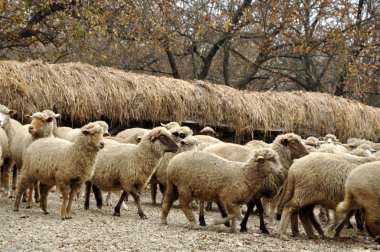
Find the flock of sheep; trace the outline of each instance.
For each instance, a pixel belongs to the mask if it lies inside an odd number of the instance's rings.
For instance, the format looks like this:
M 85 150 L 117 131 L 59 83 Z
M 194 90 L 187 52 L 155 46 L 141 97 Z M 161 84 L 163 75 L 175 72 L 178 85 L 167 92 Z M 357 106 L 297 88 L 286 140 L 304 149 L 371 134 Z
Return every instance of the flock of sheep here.
M 194 135 L 190 128 L 173 122 L 151 129 L 133 128 L 124 130 L 115 136 L 110 136 L 107 123 L 100 121 L 92 122 L 79 129 L 57 126 L 57 119 L 60 115 L 48 110 L 34 113 L 28 126 L 10 118 L 17 112 L 0 104 L 0 146 L 1 190 L 7 197 L 15 196 L 14 211 L 18 211 L 21 201 L 27 201 L 27 209 L 33 206 L 33 194 L 44 213 L 48 213 L 47 198 L 49 191 L 55 186 L 62 194 L 61 219 L 71 219 L 73 201 L 80 193 L 81 188 L 85 183 L 85 210 L 89 209 L 90 195 L 93 190 L 98 209 L 103 206 L 102 191 L 108 192 L 107 202 L 113 192 L 120 197 L 113 214 L 120 217 L 120 210 L 126 207 L 125 200 L 130 194 L 134 199 L 140 218 L 147 218 L 141 206 L 140 195 L 150 182 L 152 201 L 156 205 L 157 186 L 163 194 L 161 222 L 167 225 L 172 204 L 178 199 L 180 207 L 193 228 L 206 225 L 205 212 L 215 202 L 221 213 L 221 218 L 213 221 L 212 225 L 223 224 L 230 227 L 232 232 L 236 232 L 236 221 L 242 219 L 239 231 L 246 231 L 248 218 L 256 206 L 260 219 L 260 229 L 264 234 L 269 232 L 264 223 L 264 214 L 268 214 L 272 223 L 276 221 L 276 216 L 281 218 L 276 233 L 280 237 L 284 235 L 290 222 L 293 236 L 299 236 L 298 218 L 302 224 L 308 237 L 315 238 L 314 229 L 324 238 L 324 231 L 315 215 L 314 208 L 319 206 L 320 218 L 325 221 L 330 219 L 330 210 L 335 218 L 329 228 L 337 238 L 345 225 L 350 224 L 351 217 L 355 215 L 358 228 L 363 228 L 363 222 L 369 234 L 380 244 L 380 144 L 361 139 L 349 139 L 346 144 L 340 143 L 334 135 L 327 135 L 321 139 L 310 137 L 304 140 L 295 133 L 281 134 L 270 144 L 255 139 L 244 145 L 223 142 L 215 137 L 215 132 L 209 127 L 204 128 L 199 135 Z M 191 208 L 195 201 L 199 208 L 199 221 L 195 217 Z M 241 207 L 247 203 L 247 210 L 243 218 Z

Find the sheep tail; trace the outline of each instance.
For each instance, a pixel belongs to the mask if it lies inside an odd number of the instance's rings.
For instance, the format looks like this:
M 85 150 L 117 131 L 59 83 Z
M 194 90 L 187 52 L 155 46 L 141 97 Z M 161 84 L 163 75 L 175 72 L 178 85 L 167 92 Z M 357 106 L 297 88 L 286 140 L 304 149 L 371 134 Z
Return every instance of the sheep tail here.
M 336 210 L 337 214 L 342 214 L 348 212 L 351 208 L 352 203 L 353 205 L 353 197 L 352 193 L 348 190 L 346 190 L 345 194 L 344 201 L 341 202 L 337 205 Z

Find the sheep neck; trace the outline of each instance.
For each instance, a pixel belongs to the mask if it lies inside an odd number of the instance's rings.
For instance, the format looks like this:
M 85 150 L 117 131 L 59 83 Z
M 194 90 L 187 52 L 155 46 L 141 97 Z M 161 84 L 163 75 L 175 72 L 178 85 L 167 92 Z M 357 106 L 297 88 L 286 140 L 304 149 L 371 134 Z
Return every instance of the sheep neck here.
M 249 191 L 254 193 L 255 194 L 261 187 L 261 183 L 258 181 L 261 181 L 266 177 L 261 175 L 261 171 L 260 170 L 262 167 L 257 166 L 257 164 L 253 164 L 249 161 L 242 169 L 243 176 L 245 184 L 248 187 Z
M 282 166 L 287 170 L 289 170 L 290 166 L 293 164 L 293 160 L 291 158 L 289 154 L 288 156 L 287 150 L 284 149 L 287 147 L 283 147 L 280 143 L 274 142 L 272 145 L 272 149 L 277 152 L 279 156 L 279 160 Z

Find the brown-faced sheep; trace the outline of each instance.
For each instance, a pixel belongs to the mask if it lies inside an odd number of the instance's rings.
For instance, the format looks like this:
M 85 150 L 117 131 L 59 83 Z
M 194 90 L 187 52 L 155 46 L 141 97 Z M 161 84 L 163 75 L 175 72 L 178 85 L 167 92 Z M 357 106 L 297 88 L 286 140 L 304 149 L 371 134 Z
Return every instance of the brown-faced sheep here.
M 342 223 L 337 227 L 336 232 L 337 230 L 336 236 L 339 236 L 339 233 L 345 221 L 352 215 L 355 209 L 364 208 L 364 217 L 366 228 L 370 235 L 374 237 L 376 242 L 380 243 L 380 161 L 376 161 L 361 165 L 351 171 L 348 176 L 345 185 L 345 192 L 344 201 L 339 203 L 336 208 L 337 221 L 342 220 Z M 343 220 L 344 214 L 347 214 L 347 218 Z
M 31 123 L 22 127 L 18 131 L 17 135 L 15 136 L 11 145 L 11 155 L 12 159 L 15 163 L 17 171 L 15 175 L 17 181 L 17 174 L 20 173 L 23 164 L 24 156 L 28 147 L 29 147 L 32 142 L 40 138 L 53 137 L 53 118 L 42 112 L 35 112 L 31 117 Z M 33 187 L 31 187 L 29 193 L 28 203 L 28 207 L 32 207 L 32 197 Z M 39 200 L 39 194 L 38 189 L 36 186 L 35 195 L 35 199 L 37 203 Z
M 296 213 L 299 211 L 300 218 L 306 233 L 309 238 L 316 238 L 312 226 L 313 225 L 321 236 L 324 236 L 323 230 L 313 214 L 314 205 L 318 204 L 329 209 L 334 209 L 339 202 L 343 200 L 344 194 L 344 184 L 349 172 L 360 165 L 375 160 L 375 158 L 369 158 L 359 157 L 348 154 L 340 154 L 320 153 L 316 152 L 295 161 L 289 170 L 288 177 L 284 187 L 279 206 L 279 209 L 283 209 L 280 223 L 278 230 L 280 235 L 285 233 L 290 220 L 292 218 L 292 232 L 294 237 L 299 235 Z
M 5 192 L 9 197 L 10 193 L 9 183 L 10 181 L 10 172 L 14 165 L 14 162 L 11 157 L 10 146 L 19 128 L 21 128 L 21 124 L 17 121 L 11 118 L 11 116 L 15 115 L 17 111 L 12 110 L 1 104 L 0 105 L 0 126 L 4 131 L 7 137 L 7 147 L 2 150 L 4 158 L 3 159 L 3 164 L 1 168 L 0 178 L 0 182 L 1 190 L 5 191 Z
M 201 151 L 189 151 L 178 154 L 169 162 L 167 173 L 168 178 L 167 183 L 167 189 L 162 207 L 162 213 L 161 222 L 167 225 L 167 216 L 174 201 L 179 197 L 180 207 L 194 229 L 198 226 L 190 207 L 190 203 L 195 199 L 218 202 L 224 204 L 229 212 L 229 216 L 214 222 L 214 224 L 223 224 L 232 219 L 231 231 L 236 233 L 236 217 L 240 215 L 240 204 L 246 203 L 256 195 L 260 194 L 262 189 L 262 182 L 269 174 L 279 171 L 281 166 L 277 153 L 269 149 L 259 149 L 254 151 L 251 159 L 245 163 L 229 161 L 215 155 Z
M 127 193 L 132 195 L 138 209 L 138 213 L 141 218 L 147 218 L 141 207 L 139 195 L 146 186 L 150 178 L 155 171 L 155 167 L 165 152 L 176 152 L 178 147 L 171 138 L 170 132 L 163 127 L 157 127 L 144 134 L 138 145 L 130 144 L 115 144 L 101 151 L 96 161 L 94 174 L 91 180 L 96 198 L 98 207 L 102 207 L 101 195 L 98 190 L 113 191 L 124 190 L 120 198 L 118 203 L 115 208 L 115 215 L 120 216 L 120 207 Z M 86 197 L 85 210 L 89 208 L 89 199 Z M 87 187 L 92 184 L 86 184 Z
M 102 127 L 95 123 L 91 123 L 81 127 L 81 134 L 78 135 L 74 143 L 62 139 L 54 138 L 44 138 L 34 141 L 29 147 L 26 152 L 23 166 L 17 184 L 17 191 L 16 200 L 14 206 L 14 211 L 18 211 L 22 193 L 37 181 L 40 181 L 41 200 L 40 205 L 45 214 L 47 214 L 47 198 L 49 189 L 56 185 L 61 192 L 63 197 L 63 201 L 61 211 L 61 219 L 70 219 L 72 214 L 71 208 L 74 197 L 78 189 L 82 186 L 85 181 L 89 180 L 93 172 L 95 160 L 99 150 L 104 147 L 103 136 L 104 132 Z
M 149 129 L 141 128 L 130 128 L 120 132 L 115 136 L 122 139 L 124 139 L 127 143 L 134 144 L 138 144 L 141 140 L 142 136 L 146 133 L 150 131 Z

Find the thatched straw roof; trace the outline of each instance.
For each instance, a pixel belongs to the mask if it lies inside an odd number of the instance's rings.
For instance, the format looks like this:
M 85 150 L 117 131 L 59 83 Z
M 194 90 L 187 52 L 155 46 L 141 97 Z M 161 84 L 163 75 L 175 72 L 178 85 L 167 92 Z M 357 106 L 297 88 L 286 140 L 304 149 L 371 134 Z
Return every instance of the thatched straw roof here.
M 377 140 L 380 134 L 380 109 L 368 106 L 355 101 L 320 93 L 298 92 L 257 92 L 241 91 L 222 85 L 215 85 L 200 81 L 191 82 L 169 78 L 130 73 L 106 67 L 97 67 L 80 63 L 48 64 L 37 61 L 22 63 L 14 61 L 1 61 L 0 66 L 0 103 L 18 111 L 23 115 L 46 109 L 53 109 L 70 120 L 82 124 L 106 116 L 112 125 L 128 125 L 128 121 L 150 121 L 159 122 L 192 120 L 202 125 L 218 126 L 223 125 L 231 127 L 238 133 L 249 132 L 256 129 L 267 130 L 280 128 L 287 132 L 295 132 L 307 135 L 322 136 L 328 133 L 335 133 L 342 141 L 352 136 Z

